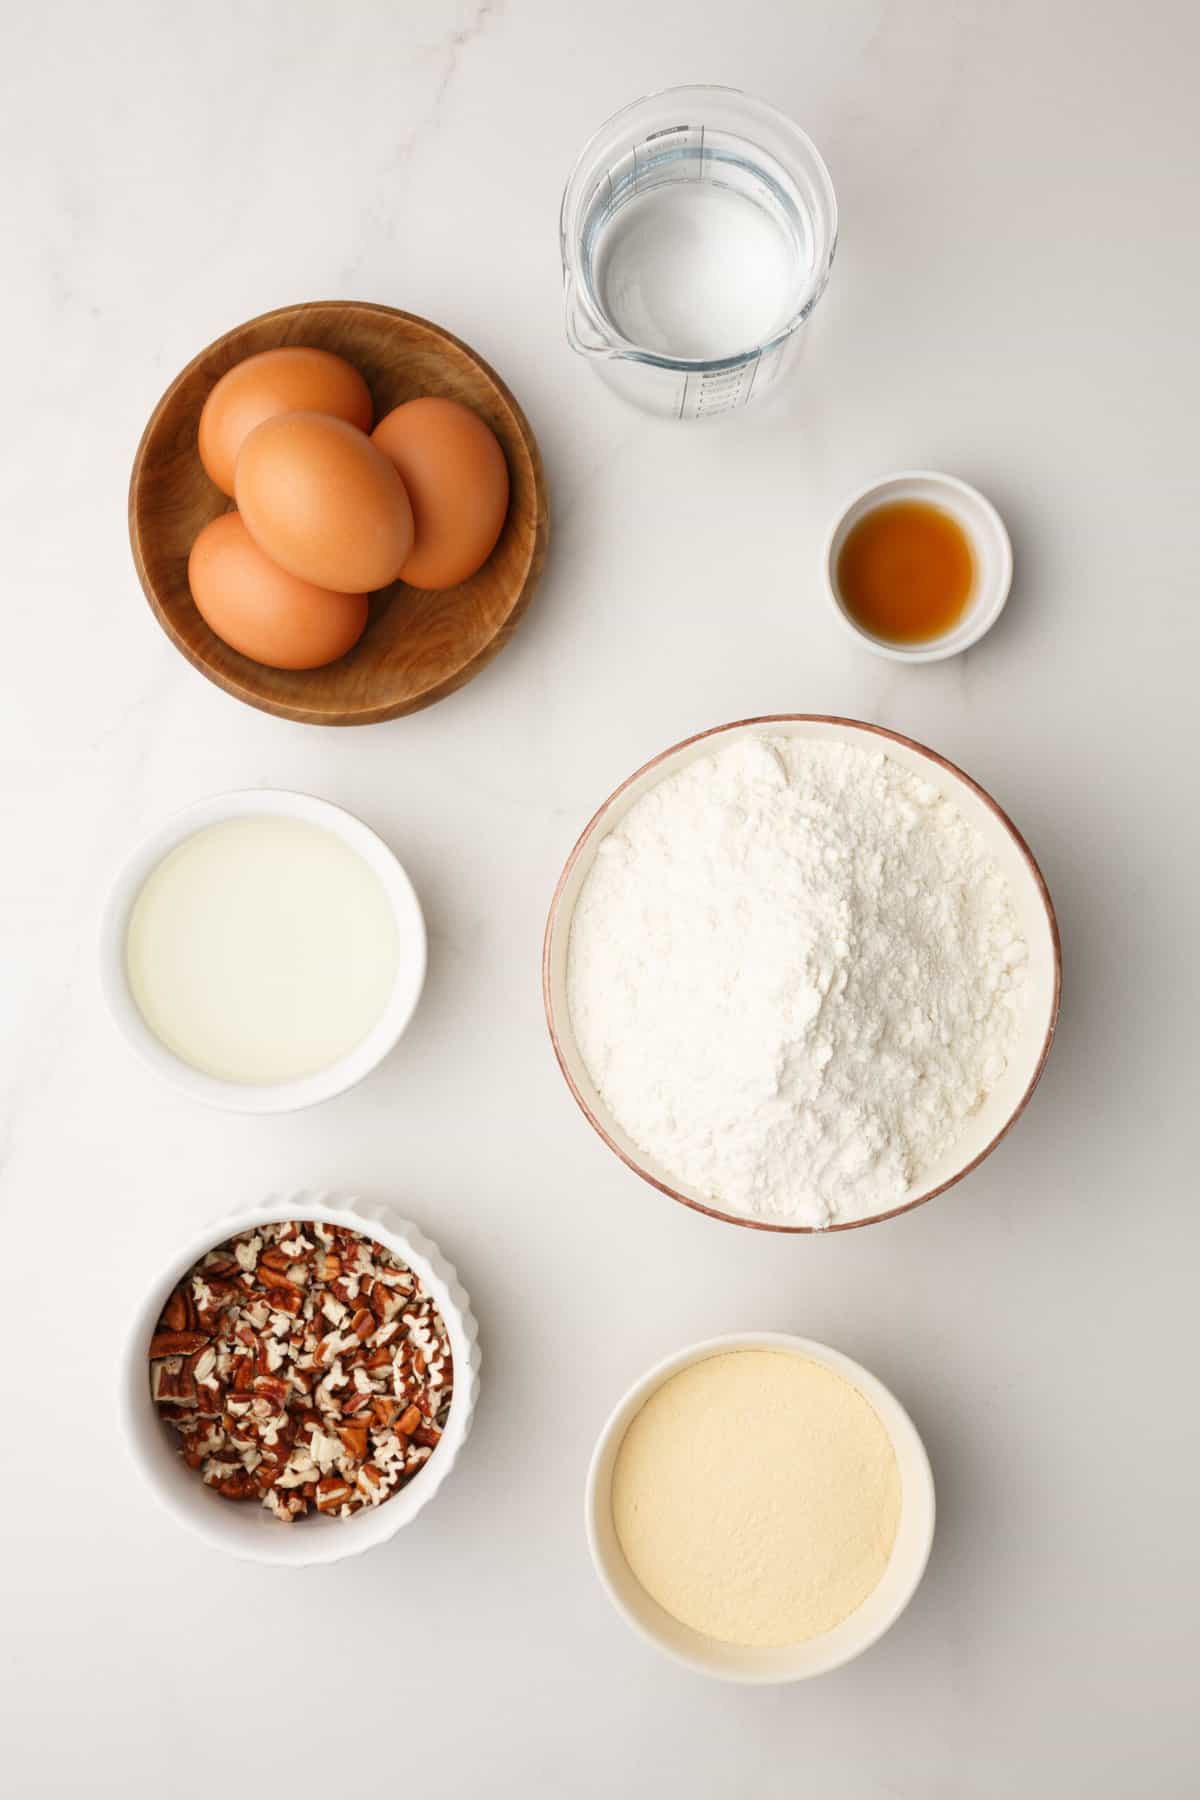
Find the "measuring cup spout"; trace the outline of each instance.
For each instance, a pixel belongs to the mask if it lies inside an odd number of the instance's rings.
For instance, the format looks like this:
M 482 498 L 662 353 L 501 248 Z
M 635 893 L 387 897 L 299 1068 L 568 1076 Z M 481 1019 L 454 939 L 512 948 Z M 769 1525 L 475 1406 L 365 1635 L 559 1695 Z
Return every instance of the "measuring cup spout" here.
M 579 354 L 592 357 L 611 358 L 618 354 L 614 346 L 600 335 L 579 301 L 576 284 L 570 271 L 564 269 L 564 299 L 566 335 L 571 348 Z

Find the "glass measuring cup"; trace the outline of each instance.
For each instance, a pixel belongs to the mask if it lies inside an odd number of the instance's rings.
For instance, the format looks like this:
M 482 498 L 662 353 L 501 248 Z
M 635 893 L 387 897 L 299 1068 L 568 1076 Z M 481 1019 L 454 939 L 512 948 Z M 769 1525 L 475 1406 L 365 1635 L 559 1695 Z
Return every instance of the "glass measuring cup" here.
M 711 417 L 741 408 L 776 382 L 792 358 L 798 333 L 828 283 L 837 238 L 837 206 L 828 171 L 813 142 L 785 114 L 732 88 L 700 85 L 666 89 L 632 103 L 607 121 L 584 147 L 567 182 L 560 218 L 567 337 L 612 388 L 649 413 L 678 418 Z

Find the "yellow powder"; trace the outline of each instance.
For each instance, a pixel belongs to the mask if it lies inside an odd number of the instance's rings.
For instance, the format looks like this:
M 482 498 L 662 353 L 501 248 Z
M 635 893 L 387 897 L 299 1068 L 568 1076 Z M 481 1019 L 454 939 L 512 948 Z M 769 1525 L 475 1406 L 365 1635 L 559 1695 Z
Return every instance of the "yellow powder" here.
M 613 1522 L 626 1560 L 641 1586 L 673 1617 L 711 1639 L 748 1647 L 790 1647 L 831 1629 L 856 1609 L 876 1587 L 885 1571 L 897 1533 L 901 1503 L 901 1479 L 890 1437 L 871 1405 L 850 1381 L 805 1357 L 785 1352 L 749 1350 L 717 1355 L 680 1371 L 656 1391 L 633 1420 L 618 1451 L 612 1485 Z

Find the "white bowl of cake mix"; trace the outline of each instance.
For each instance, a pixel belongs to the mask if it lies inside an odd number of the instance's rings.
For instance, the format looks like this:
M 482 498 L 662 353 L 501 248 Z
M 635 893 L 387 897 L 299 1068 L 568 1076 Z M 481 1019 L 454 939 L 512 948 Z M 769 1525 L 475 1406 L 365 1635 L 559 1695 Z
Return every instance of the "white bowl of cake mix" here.
M 697 735 L 647 763 L 604 802 L 571 851 L 551 905 L 543 956 L 544 1001 L 554 1051 L 576 1102 L 605 1142 L 643 1179 L 698 1212 L 752 1228 L 797 1231 L 850 1229 L 910 1210 L 961 1179 L 991 1151 L 1024 1109 L 1044 1068 L 1057 1021 L 1061 983 L 1060 937 L 1047 888 L 1028 846 L 1001 808 L 975 781 L 933 751 L 880 727 L 826 716 L 788 715 L 745 720 Z
M 388 846 L 358 818 L 325 800 L 287 791 L 251 789 L 204 799 L 176 814 L 141 843 L 117 877 L 102 915 L 100 951 L 101 979 L 109 1011 L 124 1038 L 148 1065 L 192 1098 L 232 1111 L 263 1114 L 297 1110 L 339 1094 L 363 1078 L 390 1052 L 409 1022 L 421 992 L 426 966 L 426 936 L 420 905 L 409 878 Z
M 740 1333 L 707 1340 L 668 1357 L 635 1383 L 616 1406 L 600 1434 L 586 1481 L 585 1526 L 595 1570 L 616 1610 L 644 1638 L 692 1670 L 729 1681 L 761 1684 L 791 1682 L 829 1672 L 862 1653 L 897 1621 L 922 1579 L 932 1543 L 936 1510 L 932 1474 L 921 1439 L 903 1407 L 876 1377 L 836 1350 L 807 1339 L 779 1333 Z

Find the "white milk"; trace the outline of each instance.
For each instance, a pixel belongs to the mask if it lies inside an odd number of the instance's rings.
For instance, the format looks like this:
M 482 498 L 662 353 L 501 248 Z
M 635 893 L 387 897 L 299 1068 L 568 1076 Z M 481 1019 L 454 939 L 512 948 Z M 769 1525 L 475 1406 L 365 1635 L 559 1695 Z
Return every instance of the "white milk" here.
M 378 1021 L 394 988 L 400 954 L 392 906 L 380 881 L 364 861 L 333 833 L 304 821 L 265 815 L 234 819 L 201 829 L 165 857 L 149 876 L 132 909 L 126 940 L 126 967 L 133 997 L 151 1031 L 179 1058 L 210 1076 L 247 1085 L 290 1081 L 325 1069 L 357 1045 Z

